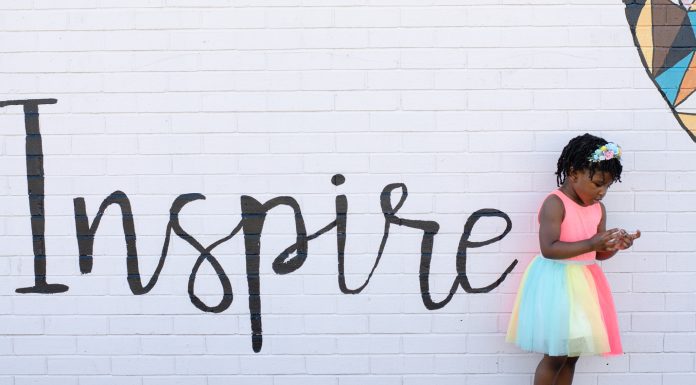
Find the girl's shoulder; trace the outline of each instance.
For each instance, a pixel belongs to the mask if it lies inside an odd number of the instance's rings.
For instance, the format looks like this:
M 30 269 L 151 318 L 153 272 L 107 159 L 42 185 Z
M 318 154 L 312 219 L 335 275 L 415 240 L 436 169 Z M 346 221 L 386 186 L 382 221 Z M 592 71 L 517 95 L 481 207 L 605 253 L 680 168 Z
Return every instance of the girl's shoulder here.
M 543 219 L 551 219 L 563 221 L 565 214 L 565 207 L 562 199 L 556 193 L 552 192 L 545 198 L 543 202 L 539 211 L 538 220 L 540 221 Z

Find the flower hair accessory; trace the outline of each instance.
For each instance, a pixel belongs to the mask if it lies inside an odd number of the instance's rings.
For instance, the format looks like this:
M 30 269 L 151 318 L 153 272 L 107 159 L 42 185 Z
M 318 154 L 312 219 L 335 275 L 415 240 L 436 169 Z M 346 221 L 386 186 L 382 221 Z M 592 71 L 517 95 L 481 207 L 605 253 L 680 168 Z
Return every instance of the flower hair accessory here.
M 610 142 L 595 150 L 592 154 L 588 159 L 591 162 L 598 162 L 615 158 L 620 160 L 622 153 L 621 149 L 616 143 Z

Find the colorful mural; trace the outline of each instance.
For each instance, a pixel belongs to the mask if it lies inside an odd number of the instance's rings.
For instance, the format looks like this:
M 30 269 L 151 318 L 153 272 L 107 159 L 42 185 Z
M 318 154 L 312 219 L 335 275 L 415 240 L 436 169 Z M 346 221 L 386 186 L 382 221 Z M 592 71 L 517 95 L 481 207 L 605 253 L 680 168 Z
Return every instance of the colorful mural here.
M 696 141 L 696 97 L 691 98 L 696 88 L 696 34 L 696 2 L 692 0 L 624 0 L 626 17 L 631 29 L 635 44 L 638 49 L 644 68 L 668 104 L 679 123 L 689 134 L 692 140 Z

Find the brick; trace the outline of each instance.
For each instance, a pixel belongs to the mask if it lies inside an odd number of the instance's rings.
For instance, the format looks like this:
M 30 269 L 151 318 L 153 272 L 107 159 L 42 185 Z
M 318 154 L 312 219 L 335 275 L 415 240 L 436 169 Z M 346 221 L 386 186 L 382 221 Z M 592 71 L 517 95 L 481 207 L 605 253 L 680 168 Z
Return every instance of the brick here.
M 405 8 L 402 12 L 402 26 L 418 27 L 429 26 L 437 26 L 460 25 L 464 20 L 468 20 L 468 15 L 470 15 L 470 10 L 464 7 L 436 7 L 423 9 L 419 7 Z
M 694 351 L 691 347 L 693 343 L 696 338 L 696 334 L 690 333 L 666 333 L 664 337 L 664 352 L 682 352 L 686 353 Z
M 503 385 L 511 383 L 520 384 L 531 384 L 533 377 L 527 374 L 485 374 L 483 375 L 467 375 L 466 377 L 469 384 L 474 385 Z M 454 379 L 457 380 L 456 376 Z
M 244 375 L 234 374 L 236 375 L 222 376 L 207 376 L 208 380 L 208 385 L 222 385 L 229 384 L 233 379 L 235 382 L 235 384 L 244 385 L 274 385 L 274 377 L 269 375 L 264 376 L 260 375 L 256 376 L 252 375 Z
M 141 385 L 142 383 L 141 377 L 131 376 L 116 376 L 107 375 L 103 376 L 80 376 L 79 380 L 81 385 L 116 385 L 120 384 L 127 385 Z
M 598 385 L 608 385 L 612 384 L 619 383 L 629 382 L 633 384 L 648 385 L 661 383 L 662 379 L 662 376 L 658 374 L 634 373 L 626 373 L 624 374 L 602 374 L 598 375 Z
M 170 354 L 174 355 L 179 354 L 201 354 L 206 351 L 205 340 L 203 336 L 150 336 L 141 338 L 141 352 L 144 354 Z
M 31 355 L 35 354 L 44 355 L 53 355 L 76 354 L 76 341 L 74 337 L 34 336 L 29 337 L 14 337 L 13 339 L 14 353 L 20 355 Z
M 448 355 L 436 356 L 434 369 L 436 373 L 440 374 L 453 373 L 468 373 L 475 374 L 494 373 L 498 372 L 498 357 L 494 355 L 465 355 L 460 354 L 456 355 Z
M 310 333 L 328 333 L 351 334 L 368 332 L 368 317 L 363 315 L 309 315 L 304 317 L 305 332 Z
M 240 358 L 240 373 L 245 374 L 276 374 L 280 375 L 306 373 L 306 371 L 305 358 L 300 356 L 263 356 L 259 357 L 249 356 Z
M 467 93 L 467 105 L 469 109 L 476 110 L 485 110 L 489 111 L 506 110 L 527 110 L 532 108 L 533 103 L 539 103 L 536 101 L 537 95 L 525 90 L 474 90 Z
M 336 351 L 336 339 L 332 337 L 316 336 L 274 336 L 272 344 L 272 353 L 281 355 L 298 354 L 318 354 L 322 355 L 329 354 L 334 354 Z
M 693 354 L 677 353 L 647 353 L 643 354 L 633 354 L 630 358 L 630 366 L 632 372 L 655 372 L 662 373 L 666 371 L 669 372 L 690 372 L 694 370 L 694 360 Z
M 78 377 L 68 376 L 40 376 L 42 377 L 34 376 L 16 376 L 14 383 L 16 385 L 43 385 L 41 384 L 50 385 L 78 385 Z
M 440 153 L 445 152 L 464 152 L 468 147 L 468 135 L 465 133 L 431 133 L 427 134 L 419 133 L 405 133 L 402 138 L 403 150 L 407 152 L 436 152 Z
M 397 376 L 366 375 L 353 375 L 349 376 L 343 376 L 339 377 L 339 385 L 364 385 L 395 385 L 401 383 L 401 377 Z
M 324 28 L 332 26 L 333 15 L 330 9 L 296 8 L 298 9 L 269 9 L 259 15 L 260 26 L 264 26 L 264 14 L 267 19 L 266 25 L 270 28 Z M 229 21 L 225 20 L 225 25 L 229 25 Z M 220 21 L 222 25 L 222 19 Z
M 354 48 L 367 46 L 368 42 L 368 31 L 351 28 L 333 28 L 331 29 L 303 29 L 300 35 L 301 44 L 297 44 L 302 48 L 307 49 L 332 48 Z
M 435 71 L 419 70 L 374 70 L 367 72 L 367 88 L 371 89 L 380 90 L 409 89 L 409 90 L 420 89 L 432 89 L 435 83 Z M 444 78 L 440 82 L 445 83 L 450 79 Z
M 696 375 L 692 373 L 664 373 L 663 376 L 663 383 L 667 383 L 677 385 L 684 385 L 688 384 L 692 382 L 696 379 Z
M 435 161 L 435 157 L 431 155 L 416 157 L 399 154 L 390 155 L 381 154 L 370 156 L 370 172 L 377 173 L 387 173 L 400 172 L 396 170 L 405 170 L 411 173 L 419 173 L 426 172 L 434 167 Z
M 665 310 L 672 311 L 688 311 L 696 308 L 696 296 L 691 293 L 666 293 L 666 301 Z
M 306 367 L 307 373 L 314 374 L 356 374 L 367 373 L 369 370 L 369 362 L 368 357 L 352 356 L 308 356 L 306 359 Z
M 340 27 L 398 27 L 400 23 L 400 10 L 395 9 L 388 7 L 382 8 L 337 8 L 334 13 L 335 22 L 335 26 Z
M 402 94 L 401 105 L 404 110 L 415 111 L 428 111 L 451 110 L 456 110 L 460 109 L 467 104 L 470 99 L 469 93 L 456 90 L 436 91 L 404 91 Z
M 201 144 L 200 137 L 196 135 L 142 135 L 138 137 L 138 152 L 142 154 L 196 154 L 201 152 Z
M 398 93 L 391 91 L 342 91 L 336 93 L 335 100 L 335 109 L 339 111 L 393 111 L 399 109 L 400 98 Z
M 176 374 L 196 374 L 207 375 L 230 374 L 240 373 L 240 358 L 233 356 L 184 356 L 180 357 L 176 357 Z M 174 371 L 170 369 L 169 373 L 174 373 Z
M 648 313 L 637 313 L 632 315 L 632 320 L 631 325 L 633 331 L 658 331 L 662 332 L 671 331 L 681 331 L 686 332 L 693 331 L 696 327 L 696 321 L 693 314 L 683 313 L 652 312 Z
M 633 279 L 633 286 L 635 291 L 644 292 L 687 292 L 691 290 L 693 281 L 696 275 L 692 273 L 674 273 L 670 272 L 668 273 L 636 274 Z
M 45 357 L 33 357 L 11 356 L 2 356 L 0 359 L 0 374 L 22 375 L 45 374 L 47 373 L 46 368 L 46 361 Z
M 410 131 L 429 130 L 436 125 L 436 115 L 431 111 L 374 111 L 369 114 L 370 120 L 368 127 L 373 131 L 381 132 L 386 131 L 390 132 L 395 131 Z
M 110 334 L 172 334 L 173 323 L 171 317 L 157 316 L 148 317 L 140 316 L 122 316 L 118 317 L 112 317 L 109 322 L 109 328 Z
M 541 90 L 535 91 L 533 95 L 535 108 L 545 110 L 555 110 L 560 109 L 565 110 L 591 108 L 600 108 L 600 92 L 593 90 L 580 90 L 574 89 L 572 90 Z
M 82 336 L 77 338 L 77 351 L 79 354 L 96 355 L 122 355 L 139 354 L 141 350 L 141 345 L 140 338 L 127 336 Z
M 207 385 L 207 381 L 206 377 L 202 376 L 191 376 L 187 375 L 178 377 L 172 376 L 149 376 L 143 378 L 143 385 L 189 385 L 187 384 L 196 385 Z
M 355 134 L 349 133 L 336 134 L 335 144 L 336 150 L 342 153 L 365 152 L 398 152 L 402 147 L 402 136 L 397 134 L 365 133 L 359 133 Z
M 278 376 L 274 379 L 275 384 L 282 385 L 298 385 L 302 384 L 313 385 L 324 385 L 322 384 L 334 385 L 338 384 L 339 377 L 331 376 L 308 376 L 298 375 L 296 376 Z
M 612 373 L 625 373 L 629 372 L 629 361 L 630 357 L 628 355 L 619 356 L 610 358 L 596 356 L 580 359 L 576 367 L 576 372 Z
M 175 373 L 175 362 L 178 358 L 167 356 L 146 356 L 133 355 L 125 357 L 111 357 L 111 370 L 113 374 L 120 375 L 161 375 Z
M 106 357 L 88 357 L 73 356 L 69 357 L 51 357 L 47 358 L 47 374 L 56 374 L 97 375 L 101 375 L 110 374 L 110 370 L 112 370 L 111 361 Z
M 0 319 L 3 325 L 3 334 L 8 335 L 34 335 L 43 334 L 44 330 L 44 322 L 42 317 L 38 316 L 15 316 L 3 315 Z
M 439 335 L 437 336 L 408 335 L 403 337 L 403 347 L 404 353 L 410 354 L 411 353 L 421 354 L 430 353 L 458 353 L 467 351 L 466 336 Z
M 665 344 L 665 336 L 661 333 L 644 333 L 622 333 L 621 340 L 622 338 L 622 346 L 624 351 L 640 353 L 655 353 L 663 351 Z
M 614 293 L 613 297 L 617 311 L 621 312 L 630 311 L 640 311 L 642 312 L 657 311 L 665 309 L 665 295 L 661 293 L 632 293 Z
M 370 358 L 370 364 L 371 372 L 377 374 L 407 374 L 428 373 L 432 371 L 433 360 L 432 356 L 411 354 L 409 355 L 377 355 Z
M 397 335 L 346 335 L 337 338 L 337 353 L 342 354 L 347 354 L 368 353 L 372 354 L 387 353 L 399 353 L 401 350 L 401 338 Z

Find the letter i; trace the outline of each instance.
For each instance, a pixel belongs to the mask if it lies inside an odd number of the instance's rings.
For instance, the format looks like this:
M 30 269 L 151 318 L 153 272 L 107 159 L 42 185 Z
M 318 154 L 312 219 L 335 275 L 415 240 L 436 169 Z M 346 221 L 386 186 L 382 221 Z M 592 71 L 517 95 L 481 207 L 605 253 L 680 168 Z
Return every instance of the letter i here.
M 335 202 L 336 210 L 337 242 L 337 248 L 339 257 L 342 257 L 344 254 L 346 239 L 347 215 L 347 208 L 348 204 L 346 195 L 342 194 L 336 196 Z M 336 174 L 331 179 L 332 184 L 339 186 L 345 182 L 345 177 L 340 174 Z
M 40 293 L 47 294 L 64 292 L 68 290 L 68 286 L 61 284 L 48 284 L 46 278 L 46 262 L 45 239 L 44 235 L 45 229 L 44 202 L 44 177 L 42 143 L 39 124 L 39 116 L 38 105 L 45 104 L 55 104 L 57 99 L 32 99 L 28 100 L 20 100 L 0 101 L 0 107 L 11 105 L 22 105 L 24 110 L 26 138 L 25 143 L 25 152 L 27 176 L 28 195 L 30 210 L 34 260 L 34 276 L 35 282 L 34 286 L 15 289 L 17 293 Z

